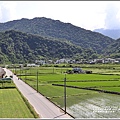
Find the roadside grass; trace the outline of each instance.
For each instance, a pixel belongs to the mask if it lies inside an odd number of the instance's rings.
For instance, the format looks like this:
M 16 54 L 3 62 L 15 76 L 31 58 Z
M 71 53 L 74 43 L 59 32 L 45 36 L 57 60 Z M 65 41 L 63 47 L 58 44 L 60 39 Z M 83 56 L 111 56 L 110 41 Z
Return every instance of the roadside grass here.
M 35 118 L 39 118 L 40 117 L 34 109 L 32 105 L 31 106 L 27 99 L 23 96 L 21 92 L 17 89 L 22 98 L 26 105 L 29 109 L 31 113 L 34 117 Z
M 12 89 L 0 89 L 0 118 L 34 118 L 33 114 L 32 114 L 27 106 L 23 100 L 21 96 L 17 90 L 18 89 L 14 88 Z

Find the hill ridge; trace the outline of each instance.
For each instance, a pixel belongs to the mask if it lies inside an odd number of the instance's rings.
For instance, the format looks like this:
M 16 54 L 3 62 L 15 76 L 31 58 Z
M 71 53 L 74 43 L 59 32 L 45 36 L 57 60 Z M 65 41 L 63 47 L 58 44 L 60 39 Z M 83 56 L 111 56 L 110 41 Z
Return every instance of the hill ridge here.
M 0 31 L 13 30 L 21 31 L 27 33 L 29 33 L 46 37 L 52 38 L 61 39 L 61 41 L 66 39 L 67 40 L 71 42 L 71 43 L 79 46 L 83 48 L 90 48 L 96 51 L 98 52 L 96 53 L 101 53 L 101 52 L 108 44 L 112 43 L 114 39 L 110 38 L 99 33 L 90 31 L 80 27 L 73 25 L 70 23 L 64 23 L 59 20 L 54 20 L 50 18 L 40 17 L 36 17 L 32 19 L 27 19 L 23 18 L 19 20 L 9 22 L 1 24 L 0 25 Z

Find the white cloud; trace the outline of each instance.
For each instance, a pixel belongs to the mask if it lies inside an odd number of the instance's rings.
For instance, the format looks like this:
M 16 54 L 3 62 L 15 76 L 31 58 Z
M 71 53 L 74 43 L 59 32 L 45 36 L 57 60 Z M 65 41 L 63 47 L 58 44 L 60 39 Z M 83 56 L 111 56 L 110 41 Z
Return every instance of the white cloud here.
M 23 18 L 27 18 L 31 19 L 35 17 L 45 17 L 53 19 L 62 21 L 63 22 L 68 22 L 80 27 L 87 29 L 93 30 L 94 29 L 107 27 L 106 28 L 112 27 L 116 27 L 119 22 L 120 16 L 120 2 L 118 1 L 9 1 L 11 2 L 6 1 L 2 1 L 1 3 L 0 1 L 0 22 L 4 22 Z M 114 13 L 111 18 L 109 14 L 113 13 L 112 11 L 113 10 L 117 9 L 116 8 L 118 9 L 116 13 L 115 11 Z M 111 7 L 110 6 L 110 4 L 113 4 L 114 2 L 114 7 Z M 116 22 L 116 25 L 112 24 L 112 21 Z M 110 9 L 108 9 L 108 5 L 110 8 Z
M 16 4 L 16 3 L 12 1 L 8 2 L 10 1 L 6 1 L 2 2 L 4 1 L 0 2 L 0 22 L 6 22 L 13 19 L 15 14 Z
M 120 6 L 117 5 L 119 4 L 112 3 L 108 4 L 108 6 L 106 8 L 106 13 L 105 24 L 105 28 L 108 29 L 120 29 L 120 13 L 119 15 L 120 11 L 119 6 L 120 8 Z

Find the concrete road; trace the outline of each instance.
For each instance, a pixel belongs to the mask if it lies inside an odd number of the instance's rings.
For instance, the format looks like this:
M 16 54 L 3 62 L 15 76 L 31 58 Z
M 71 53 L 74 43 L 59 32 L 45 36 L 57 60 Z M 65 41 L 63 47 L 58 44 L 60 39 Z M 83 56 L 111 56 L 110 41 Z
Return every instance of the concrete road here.
M 13 75 L 13 80 L 19 90 L 23 95 L 29 102 L 34 108 L 37 113 L 39 114 L 40 118 L 53 118 L 51 119 L 55 118 L 53 119 L 57 118 L 56 119 L 62 118 L 73 119 L 72 117 L 67 114 L 64 114 L 64 111 L 62 110 L 47 99 L 39 93 L 38 93 L 32 88 L 21 80 L 18 80 L 18 78 L 15 74 L 14 76 L 13 73 L 9 70 L 5 68 L 4 69 L 6 72 L 7 76 Z

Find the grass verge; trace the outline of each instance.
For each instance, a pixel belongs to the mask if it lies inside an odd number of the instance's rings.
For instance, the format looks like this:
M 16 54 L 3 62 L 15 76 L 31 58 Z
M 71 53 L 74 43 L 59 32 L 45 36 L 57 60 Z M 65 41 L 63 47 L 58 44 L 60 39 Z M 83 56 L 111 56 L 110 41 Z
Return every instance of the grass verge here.
M 39 113 L 38 115 L 36 111 L 35 111 L 33 107 L 28 101 L 21 93 L 18 89 L 17 90 L 21 96 L 23 100 L 32 114 L 33 114 L 34 118 L 40 118 Z

